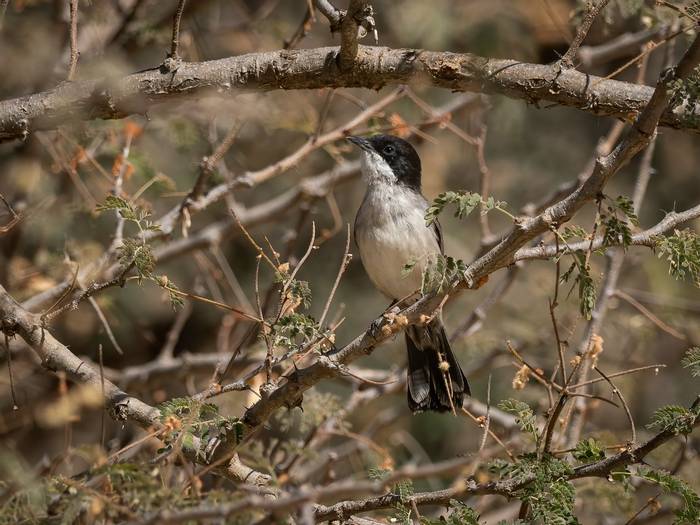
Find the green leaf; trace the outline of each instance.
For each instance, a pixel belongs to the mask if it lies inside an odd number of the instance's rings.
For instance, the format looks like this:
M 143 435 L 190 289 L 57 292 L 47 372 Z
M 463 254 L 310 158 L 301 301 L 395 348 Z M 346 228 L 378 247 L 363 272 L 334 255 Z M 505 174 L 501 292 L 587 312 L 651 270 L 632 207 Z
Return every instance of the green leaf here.
M 666 492 L 677 494 L 681 499 L 682 505 L 680 509 L 676 511 L 676 517 L 675 524 L 695 524 L 700 522 L 700 497 L 687 483 L 666 471 L 640 466 L 636 475 L 656 484 Z
M 462 260 L 436 253 L 428 263 L 423 273 L 421 291 L 424 294 L 432 292 L 440 293 L 450 288 L 455 285 L 464 278 L 467 270 L 467 265 Z
M 310 287 L 308 282 L 294 279 L 288 283 L 288 292 L 292 299 L 301 303 L 305 309 L 310 307 L 312 296 Z
M 684 357 L 681 362 L 682 366 L 685 368 L 689 368 L 693 377 L 700 377 L 700 347 L 691 347 L 686 353 Z
M 584 240 L 588 238 L 588 232 L 580 226 L 576 225 L 570 226 L 565 226 L 563 231 L 561 232 L 561 236 L 567 241 L 572 239 L 577 238 Z
M 615 203 L 616 207 L 627 217 L 631 224 L 635 226 L 639 226 L 639 220 L 634 210 L 634 205 L 633 201 L 629 198 L 621 195 L 616 198 Z
M 152 278 L 156 263 L 155 258 L 149 245 L 140 243 L 133 239 L 128 238 L 123 240 L 122 244 L 118 249 L 118 259 L 123 269 L 127 268 L 133 264 L 140 280 L 144 278 Z
M 614 246 L 621 245 L 626 250 L 628 246 L 632 243 L 632 236 L 631 231 L 627 222 L 614 216 L 603 218 L 602 223 L 604 228 L 603 243 L 604 246 Z
M 671 431 L 675 434 L 688 434 L 692 432 L 695 423 L 698 417 L 698 412 L 690 410 L 682 406 L 676 405 L 668 405 L 656 410 L 652 417 L 652 421 L 647 426 L 648 429 L 659 431 Z
M 281 317 L 271 328 L 270 336 L 274 347 L 283 347 L 292 350 L 298 350 L 310 342 L 315 337 L 319 334 L 319 328 L 314 319 L 308 315 L 297 313 L 294 313 Z
M 665 258 L 669 264 L 669 274 L 676 279 L 684 279 L 687 277 L 697 285 L 700 285 L 700 237 L 694 232 L 688 229 L 683 230 L 675 230 L 673 235 L 658 238 L 656 244 L 659 258 Z
M 461 219 L 469 215 L 482 201 L 481 197 L 478 193 L 449 191 L 440 194 L 436 197 L 431 205 L 426 212 L 425 217 L 426 224 L 429 226 L 433 224 L 446 206 L 450 204 L 455 204 L 457 208 L 455 216 Z
M 589 320 L 595 307 L 597 294 L 595 285 L 587 267 L 579 266 L 579 273 L 576 278 L 575 283 L 578 283 L 579 307 L 580 313 L 585 319 Z
M 587 463 L 604 459 L 605 455 L 604 449 L 600 443 L 593 438 L 586 440 L 580 441 L 576 446 L 572 454 L 575 459 L 583 463 Z
M 536 419 L 533 411 L 527 403 L 512 398 L 501 401 L 497 407 L 504 411 L 512 414 L 516 416 L 516 422 L 524 432 L 531 434 L 536 440 L 538 433 L 536 423 Z

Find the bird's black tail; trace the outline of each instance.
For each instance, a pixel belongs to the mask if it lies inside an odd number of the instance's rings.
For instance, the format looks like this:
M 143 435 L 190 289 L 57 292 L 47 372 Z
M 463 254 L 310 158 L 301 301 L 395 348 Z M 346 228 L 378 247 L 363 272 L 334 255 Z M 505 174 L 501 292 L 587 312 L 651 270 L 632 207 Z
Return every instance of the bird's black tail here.
M 425 326 L 411 325 L 405 331 L 408 356 L 408 370 L 407 381 L 408 405 L 412 412 L 420 412 L 429 410 L 443 412 L 461 409 L 465 394 L 470 396 L 470 390 L 465 376 L 451 349 L 441 320 L 438 316 Z

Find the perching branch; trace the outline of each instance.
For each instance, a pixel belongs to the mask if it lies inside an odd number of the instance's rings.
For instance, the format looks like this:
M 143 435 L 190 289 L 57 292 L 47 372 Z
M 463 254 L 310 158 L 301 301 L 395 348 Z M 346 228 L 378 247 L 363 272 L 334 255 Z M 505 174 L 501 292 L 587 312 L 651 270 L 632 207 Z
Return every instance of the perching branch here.
M 51 129 L 75 120 L 110 119 L 145 113 L 153 105 L 192 96 L 237 94 L 240 90 L 313 89 L 328 87 L 361 87 L 377 89 L 387 85 L 419 83 L 460 91 L 497 93 L 532 103 L 543 101 L 575 108 L 594 114 L 630 120 L 647 105 L 653 92 L 653 88 L 590 76 L 571 69 L 562 70 L 553 65 L 528 64 L 512 60 L 490 59 L 470 54 L 360 46 L 353 70 L 341 71 L 334 61 L 339 48 L 325 48 L 257 53 L 206 62 L 181 64 L 177 71 L 165 74 L 152 70 L 115 79 L 89 80 L 60 85 L 48 91 L 0 102 L 0 141 L 20 139 L 35 131 Z M 697 107 L 663 109 L 659 125 L 698 132 Z

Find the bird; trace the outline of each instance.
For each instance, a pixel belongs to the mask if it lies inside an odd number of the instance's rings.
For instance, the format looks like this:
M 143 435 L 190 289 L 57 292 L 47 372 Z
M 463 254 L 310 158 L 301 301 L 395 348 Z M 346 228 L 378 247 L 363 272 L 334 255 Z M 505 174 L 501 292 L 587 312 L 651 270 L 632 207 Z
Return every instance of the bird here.
M 361 150 L 361 171 L 367 186 L 364 198 L 357 212 L 354 225 L 355 242 L 363 265 L 374 286 L 394 304 L 412 297 L 417 298 L 416 292 L 421 288 L 423 272 L 438 254 L 444 254 L 442 231 L 437 220 L 428 227 L 424 216 L 429 205 L 421 190 L 421 163 L 419 155 L 410 143 L 399 137 L 385 134 L 368 137 L 350 136 L 346 138 Z M 411 324 L 405 330 L 408 363 L 407 376 L 407 395 L 409 409 L 414 413 L 427 411 L 454 412 L 462 408 L 465 396 L 470 396 L 470 389 L 465 375 L 450 346 L 443 323 L 440 310 L 425 324 Z M 404 266 L 408 264 L 415 265 L 409 272 Z

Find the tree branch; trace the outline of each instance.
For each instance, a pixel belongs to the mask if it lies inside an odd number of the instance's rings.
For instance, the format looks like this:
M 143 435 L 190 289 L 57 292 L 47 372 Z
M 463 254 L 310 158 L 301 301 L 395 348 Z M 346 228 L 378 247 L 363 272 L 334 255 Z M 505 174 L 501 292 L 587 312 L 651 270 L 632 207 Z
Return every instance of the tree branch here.
M 658 223 L 654 226 L 642 232 L 632 235 L 630 246 L 644 246 L 652 248 L 656 247 L 656 237 L 668 232 L 681 224 L 700 217 L 700 204 L 682 212 L 670 212 Z M 554 244 L 524 248 L 518 250 L 514 256 L 515 261 L 534 259 L 549 259 L 570 249 L 573 251 L 583 251 L 588 250 L 591 245 L 590 241 L 586 240 L 575 243 L 571 243 L 567 246 L 559 246 L 559 251 Z M 604 247 L 602 236 L 598 236 L 593 240 L 592 249 L 597 250 Z
M 586 37 L 599 13 L 604 9 L 610 0 L 590 0 L 582 22 L 578 29 L 573 41 L 565 54 L 560 61 L 563 67 L 569 68 L 574 67 L 573 60 L 577 55 L 580 47 Z
M 372 8 L 365 0 L 350 0 L 348 10 L 341 22 L 341 45 L 339 53 L 339 66 L 341 71 L 347 71 L 353 68 L 358 51 L 358 37 L 362 36 L 360 33 L 363 29 L 360 24 L 365 20 L 372 20 Z
M 144 113 L 155 104 L 188 96 L 235 94 L 241 90 L 314 89 L 326 87 L 362 87 L 375 89 L 394 84 L 421 83 L 458 91 L 498 93 L 535 104 L 544 101 L 575 108 L 594 114 L 630 120 L 650 102 L 653 88 L 595 77 L 570 69 L 561 70 L 554 65 L 529 64 L 512 60 L 490 59 L 470 54 L 360 46 L 353 70 L 342 72 L 334 61 L 339 48 L 326 48 L 258 53 L 205 62 L 181 64 L 177 71 L 166 74 L 152 70 L 114 79 L 91 80 L 62 84 L 48 91 L 0 102 L 0 141 L 23 138 L 33 131 L 53 129 L 64 123 L 80 120 L 123 118 L 131 114 Z M 698 107 L 663 110 L 660 116 L 660 125 L 696 132 L 700 130 L 697 120 Z
M 314 0 L 314 4 L 321 14 L 328 19 L 330 25 L 330 29 L 332 33 L 336 32 L 340 30 L 342 20 L 345 15 L 345 12 L 337 8 L 328 0 Z
M 67 77 L 67 81 L 72 81 L 76 72 L 79 55 L 78 46 L 78 0 L 70 0 L 70 60 L 69 69 Z

